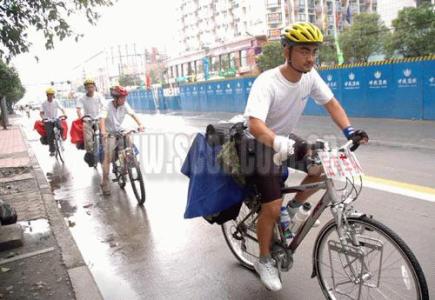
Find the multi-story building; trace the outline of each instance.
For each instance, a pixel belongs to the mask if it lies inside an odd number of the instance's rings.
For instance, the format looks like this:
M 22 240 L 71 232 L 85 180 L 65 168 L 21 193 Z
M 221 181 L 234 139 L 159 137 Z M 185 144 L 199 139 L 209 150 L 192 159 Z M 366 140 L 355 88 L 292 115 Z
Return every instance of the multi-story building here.
M 363 12 L 372 12 L 376 11 L 376 4 L 377 0 L 291 0 L 265 0 L 266 5 L 267 25 L 267 34 L 270 39 L 279 39 L 280 35 L 280 29 L 290 23 L 302 21 L 308 21 L 317 25 L 327 34 L 332 34 L 334 30 L 341 31 L 348 25 L 350 25 L 351 21 L 353 15 Z
M 377 11 L 381 18 L 384 22 L 387 27 L 391 27 L 392 23 L 392 22 L 397 16 L 399 11 L 405 7 L 416 7 L 419 3 L 420 1 L 414 0 L 378 0 L 378 9 Z
M 179 0 L 179 4 L 176 9 L 178 29 L 177 36 L 179 45 L 180 53 L 186 53 L 200 50 L 206 47 L 211 48 L 222 45 L 223 42 L 252 35 L 264 34 L 265 30 L 265 15 L 264 0 Z
M 157 68 L 162 59 L 166 59 L 165 55 L 161 53 L 155 48 L 147 49 L 146 47 L 135 44 L 125 44 L 110 47 L 101 51 L 84 61 L 73 70 L 75 79 L 73 82 L 74 87 L 80 86 L 85 78 L 93 78 L 96 82 L 100 90 L 107 92 L 110 86 L 119 82 L 120 76 L 129 75 L 137 81 L 133 85 L 139 85 L 146 81 L 146 73 Z
M 222 71 L 231 69 L 240 74 L 251 72 L 255 66 L 255 55 L 259 53 L 260 46 L 265 42 L 266 24 L 265 4 L 264 0 L 180 0 L 176 9 L 178 26 L 177 35 L 179 54 L 168 61 L 167 72 L 169 80 L 174 82 L 176 78 L 184 78 L 193 76 L 199 79 L 204 78 L 204 59 L 206 59 L 212 76 Z

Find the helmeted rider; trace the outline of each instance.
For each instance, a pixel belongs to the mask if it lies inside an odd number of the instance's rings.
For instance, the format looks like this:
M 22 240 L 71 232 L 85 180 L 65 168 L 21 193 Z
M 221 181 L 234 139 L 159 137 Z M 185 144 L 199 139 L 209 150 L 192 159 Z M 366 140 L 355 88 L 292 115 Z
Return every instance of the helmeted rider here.
M 53 129 L 55 125 L 60 130 L 62 135 L 62 129 L 59 120 L 57 120 L 58 114 L 58 110 L 60 110 L 64 116 L 65 114 L 65 109 L 61 106 L 59 102 L 54 99 L 56 91 L 52 87 L 46 88 L 46 94 L 47 100 L 42 103 L 40 110 L 40 115 L 42 119 L 49 119 L 56 120 L 53 122 L 46 122 L 44 123 L 47 136 L 47 141 L 49 145 L 50 156 L 54 156 L 55 152 L 54 133 Z
M 303 161 L 306 156 L 307 148 L 306 142 L 292 134 L 310 97 L 319 105 L 323 106 L 336 124 L 343 132 L 346 137 L 359 140 L 363 143 L 368 142 L 368 136 L 364 131 L 354 130 L 344 110 L 333 94 L 331 90 L 313 67 L 318 49 L 323 41 L 323 36 L 318 27 L 308 22 L 298 22 L 283 28 L 281 36 L 281 41 L 285 58 L 285 63 L 273 69 L 263 72 L 255 81 L 251 89 L 244 115 L 248 120 L 249 130 L 261 145 L 264 151 L 257 151 L 257 161 L 264 162 L 261 166 L 257 163 L 256 169 L 249 179 L 257 186 L 258 191 L 262 196 L 262 204 L 257 225 L 257 233 L 260 251 L 260 260 L 253 265 L 265 286 L 269 289 L 275 291 L 280 290 L 282 286 L 274 260 L 270 256 L 273 229 L 280 216 L 280 209 L 283 201 L 281 193 L 282 181 L 282 165 L 291 155 L 294 159 Z M 315 191 L 298 192 L 289 203 L 290 210 L 289 214 L 292 218 L 297 210 Z M 302 183 L 315 182 L 321 180 L 319 172 L 306 176 Z M 302 171 L 308 171 L 302 167 Z M 274 154 L 276 159 L 274 164 Z
M 100 127 L 104 142 L 104 148 L 103 175 L 101 186 L 104 194 L 109 196 L 111 192 L 110 186 L 109 175 L 110 165 L 116 145 L 116 137 L 109 135 L 112 133 L 116 133 L 122 129 L 122 124 L 126 114 L 130 115 L 138 125 L 140 131 L 144 131 L 144 127 L 132 108 L 129 105 L 126 101 L 129 92 L 123 87 L 118 85 L 111 88 L 111 96 L 114 99 L 106 104 L 102 112 L 100 122 Z

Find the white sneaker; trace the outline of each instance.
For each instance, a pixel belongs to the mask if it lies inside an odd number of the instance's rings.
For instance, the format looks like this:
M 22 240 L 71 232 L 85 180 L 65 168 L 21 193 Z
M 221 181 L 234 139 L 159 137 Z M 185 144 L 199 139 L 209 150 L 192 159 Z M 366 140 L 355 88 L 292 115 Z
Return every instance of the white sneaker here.
M 256 271 L 259 275 L 263 284 L 267 287 L 266 288 L 272 291 L 278 291 L 282 289 L 282 286 L 281 281 L 279 277 L 278 270 L 274 265 L 273 261 L 269 260 L 268 262 L 264 263 L 258 261 L 254 263 L 254 267 Z

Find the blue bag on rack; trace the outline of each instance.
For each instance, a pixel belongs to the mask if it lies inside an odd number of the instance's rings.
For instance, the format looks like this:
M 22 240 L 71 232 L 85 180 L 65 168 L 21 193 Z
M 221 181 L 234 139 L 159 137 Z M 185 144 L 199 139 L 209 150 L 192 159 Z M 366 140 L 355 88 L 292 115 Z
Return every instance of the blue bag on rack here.
M 181 170 L 183 174 L 190 178 L 188 192 L 187 206 L 185 211 L 184 218 L 192 218 L 201 216 L 206 217 L 215 215 L 230 208 L 242 203 L 248 194 L 248 189 L 237 184 L 234 179 L 223 171 L 216 158 L 223 146 L 217 145 L 212 146 L 208 144 L 203 134 L 197 134 L 190 148 Z

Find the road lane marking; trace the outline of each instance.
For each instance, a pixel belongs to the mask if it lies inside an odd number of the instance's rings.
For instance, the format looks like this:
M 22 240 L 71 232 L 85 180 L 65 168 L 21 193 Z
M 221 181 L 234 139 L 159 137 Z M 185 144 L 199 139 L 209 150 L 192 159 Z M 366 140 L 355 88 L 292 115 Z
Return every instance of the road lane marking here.
M 435 202 L 435 189 L 433 188 L 418 185 L 396 181 L 377 177 L 369 176 L 365 175 L 363 178 L 363 186 L 384 191 L 407 196 L 424 200 L 432 202 Z
M 362 179 L 363 179 L 363 187 L 379 190 L 391 193 L 397 194 L 414 198 L 431 202 L 435 202 L 435 188 L 432 188 L 424 186 L 401 182 L 378 177 L 364 175 Z M 290 173 L 294 173 L 306 175 L 306 173 L 298 170 L 290 169 L 289 170 Z M 354 184 L 359 185 L 359 179 L 356 179 Z

